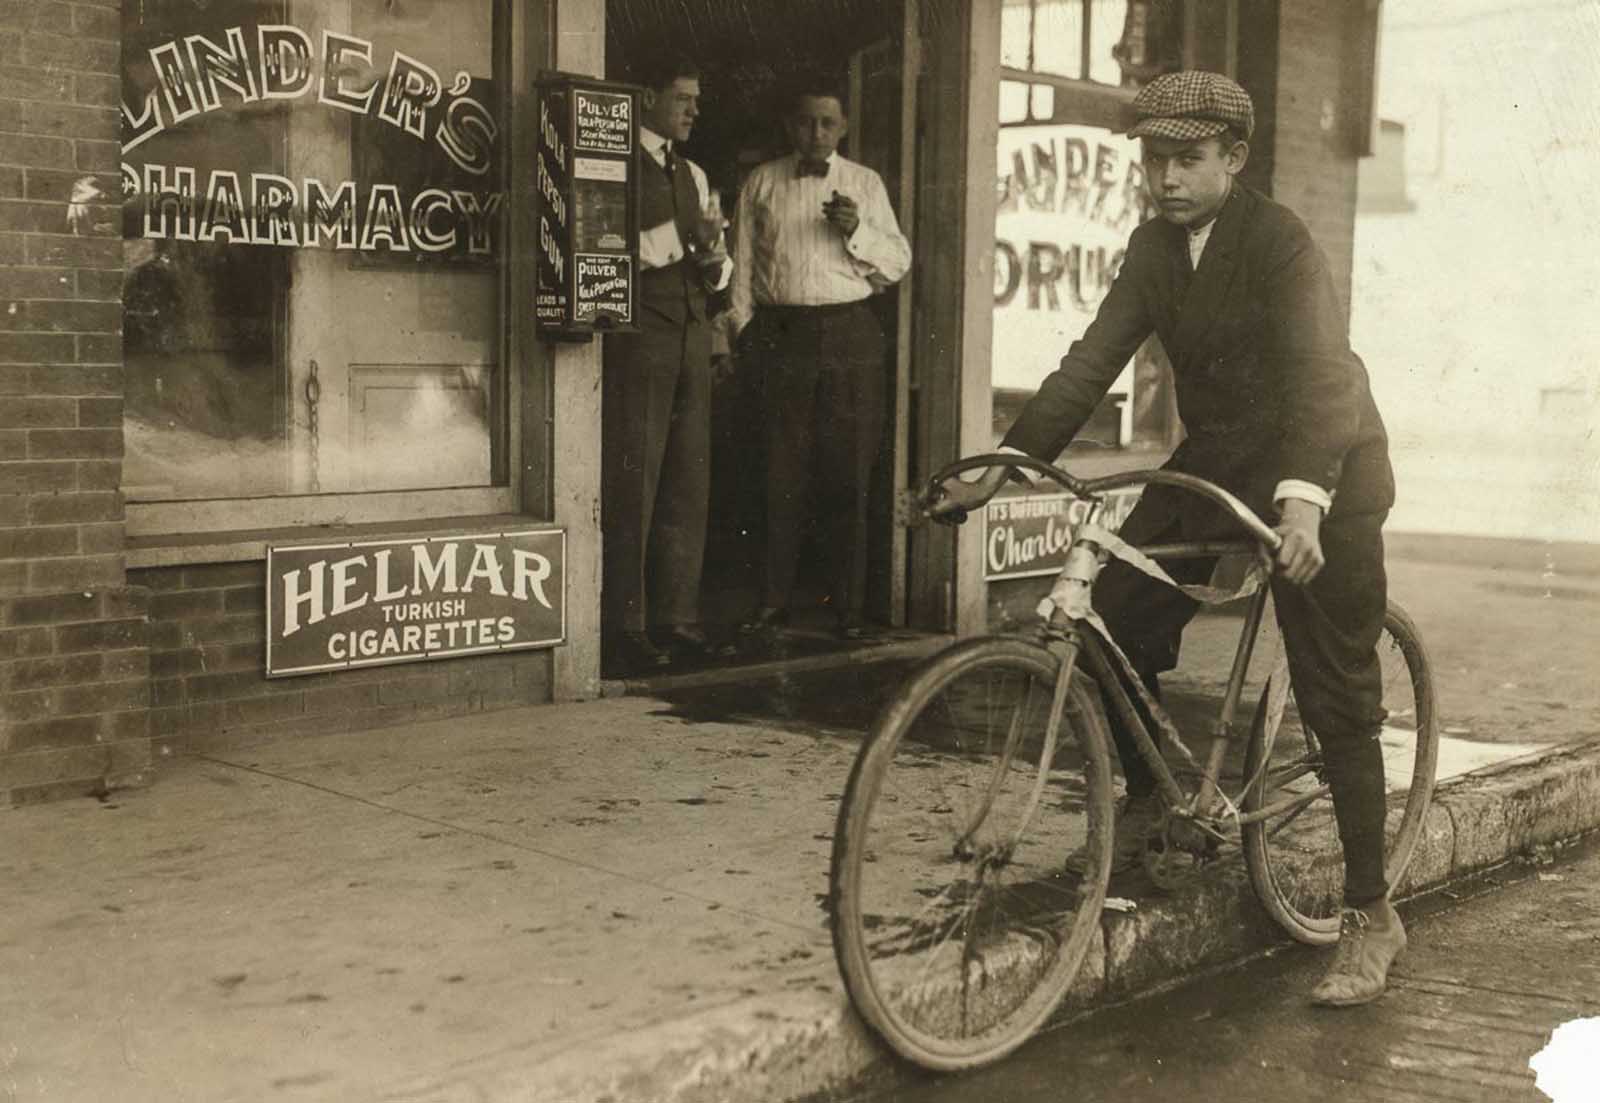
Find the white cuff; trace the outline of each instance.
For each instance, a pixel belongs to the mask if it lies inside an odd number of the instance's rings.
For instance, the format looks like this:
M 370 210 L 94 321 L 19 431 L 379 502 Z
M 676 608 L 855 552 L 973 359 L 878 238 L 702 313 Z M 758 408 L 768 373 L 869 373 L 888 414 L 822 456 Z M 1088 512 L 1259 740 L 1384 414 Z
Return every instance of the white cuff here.
M 640 234 L 640 262 L 643 269 L 665 268 L 681 260 L 686 252 L 675 222 L 668 220 Z
M 884 235 L 862 219 L 849 237 L 844 240 L 846 252 L 857 265 L 866 269 L 868 274 L 875 274 L 882 268 L 879 262 L 882 258 Z
M 1321 487 L 1308 481 L 1295 479 L 1284 479 L 1277 484 L 1273 496 L 1274 502 L 1280 502 L 1286 499 L 1297 499 L 1312 503 L 1320 507 L 1325 514 L 1332 509 L 1332 496 Z

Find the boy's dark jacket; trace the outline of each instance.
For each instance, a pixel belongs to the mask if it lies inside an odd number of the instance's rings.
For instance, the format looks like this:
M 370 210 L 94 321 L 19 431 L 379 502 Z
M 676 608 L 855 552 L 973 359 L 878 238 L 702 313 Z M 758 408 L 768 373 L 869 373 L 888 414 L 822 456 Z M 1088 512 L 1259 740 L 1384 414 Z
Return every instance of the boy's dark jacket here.
M 1384 428 L 1371 396 L 1365 367 L 1349 347 L 1346 320 L 1322 254 L 1295 213 L 1236 182 L 1213 227 L 1197 271 L 1190 273 L 1186 230 L 1156 218 L 1134 230 L 1123 263 L 1094 320 L 1024 409 L 1002 443 L 1044 460 L 1058 457 L 1148 334 L 1156 332 L 1173 366 L 1179 412 L 1187 434 L 1165 467 L 1201 476 L 1232 490 L 1270 521 L 1273 490 L 1280 479 L 1303 479 L 1334 494 L 1334 516 L 1381 512 L 1393 504 L 1394 488 Z M 1208 535 L 1218 530 L 1216 513 L 1193 494 L 1176 492 L 1186 535 Z

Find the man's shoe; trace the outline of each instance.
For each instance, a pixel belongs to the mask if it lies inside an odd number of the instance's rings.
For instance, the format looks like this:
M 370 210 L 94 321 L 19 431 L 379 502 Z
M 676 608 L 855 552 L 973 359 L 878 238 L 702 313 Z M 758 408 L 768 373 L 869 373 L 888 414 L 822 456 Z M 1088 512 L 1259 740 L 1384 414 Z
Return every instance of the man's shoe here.
M 1160 823 L 1163 802 L 1157 793 L 1145 795 L 1127 795 L 1115 817 L 1111 870 L 1112 874 L 1125 872 L 1140 865 L 1149 839 Z M 1080 848 L 1067 857 L 1066 866 L 1069 872 L 1082 873 L 1088 865 L 1086 848 Z
M 658 641 L 672 654 L 702 659 L 730 657 L 736 653 L 736 648 L 731 644 L 721 641 L 713 641 L 698 627 L 686 624 L 666 626 L 658 632 Z
M 1400 917 L 1386 897 L 1360 908 L 1345 908 L 1342 913 L 1341 930 L 1334 961 L 1328 972 L 1311 993 L 1311 1001 L 1316 1005 L 1334 1007 L 1356 1006 L 1376 1000 L 1386 989 L 1388 971 L 1395 958 L 1406 947 L 1407 939 Z
M 658 648 L 644 632 L 621 632 L 603 647 L 603 663 L 608 673 L 621 675 L 656 672 L 670 665 L 671 659 L 670 655 Z
M 877 638 L 876 630 L 857 617 L 847 617 L 840 620 L 837 627 L 837 634 L 840 639 L 847 641 L 870 641 Z
M 789 615 L 786 609 L 768 606 L 761 606 L 737 626 L 740 635 L 761 636 L 771 636 L 788 623 Z

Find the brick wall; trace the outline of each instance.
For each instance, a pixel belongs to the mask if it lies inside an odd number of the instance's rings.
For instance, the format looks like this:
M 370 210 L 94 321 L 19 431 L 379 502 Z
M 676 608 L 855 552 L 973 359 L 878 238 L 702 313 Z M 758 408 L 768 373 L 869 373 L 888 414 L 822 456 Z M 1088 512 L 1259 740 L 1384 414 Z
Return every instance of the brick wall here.
M 1347 113 L 1351 101 L 1343 82 L 1346 66 L 1353 66 L 1349 0 L 1281 0 L 1278 29 L 1278 75 L 1274 135 L 1273 196 L 1301 215 L 1328 258 L 1336 285 L 1347 312 L 1350 300 L 1358 161 L 1350 149 Z
M 153 737 L 159 754 L 216 751 L 278 737 L 355 730 L 547 702 L 550 696 L 550 654 L 544 650 L 367 668 L 274 680 L 265 679 L 264 564 L 251 563 L 141 569 L 129 573 L 132 581 L 149 591 L 149 640 Z
M 151 759 L 148 706 L 150 691 L 144 592 L 117 589 L 66 594 L 15 597 L 0 601 L 0 753 L 0 797 L 10 804 L 90 793 L 98 794 L 146 780 Z
M 0 804 L 103 788 L 140 778 L 149 761 L 143 595 L 125 589 L 121 484 L 122 433 L 120 180 L 118 175 L 120 16 L 117 4 L 0 0 Z

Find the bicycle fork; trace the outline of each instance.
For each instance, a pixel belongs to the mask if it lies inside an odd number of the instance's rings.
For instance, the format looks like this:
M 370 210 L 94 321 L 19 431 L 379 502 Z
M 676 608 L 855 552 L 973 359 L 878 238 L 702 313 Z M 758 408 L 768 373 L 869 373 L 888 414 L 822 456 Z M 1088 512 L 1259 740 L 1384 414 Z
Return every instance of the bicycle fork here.
M 1088 607 L 1089 591 L 1107 555 L 1098 543 L 1087 539 L 1075 539 L 1068 549 L 1066 562 L 1048 601 L 1052 607 L 1045 628 L 1045 643 L 1059 663 L 1040 759 L 1027 802 L 1012 834 L 989 861 L 1005 864 L 1026 832 L 1045 790 L 1058 743 L 1080 647 L 1076 611 Z M 958 857 L 974 857 L 970 841 L 990 811 L 1023 736 L 1020 708 L 1012 720 L 999 762 L 983 799 L 966 832 L 957 841 L 955 851 Z M 1084 524 L 1093 526 L 1100 512 L 1100 502 L 1094 502 Z
M 985 865 L 1003 865 L 1027 831 L 1047 783 L 1066 707 L 1078 646 L 1075 635 L 1069 635 L 1063 639 L 1065 646 L 1054 689 L 1039 764 L 1027 802 L 1009 839 L 984 858 Z M 987 818 L 1007 776 L 1011 762 L 1024 736 L 1024 708 L 1015 710 L 995 769 L 983 798 L 964 833 L 956 842 L 954 852 L 958 858 L 970 859 L 978 855 L 970 845 L 973 837 Z

